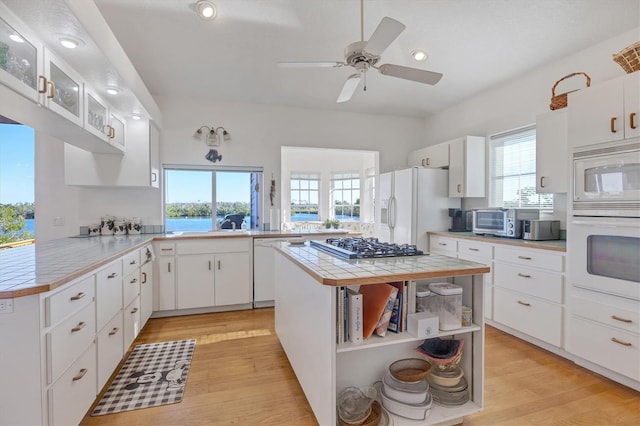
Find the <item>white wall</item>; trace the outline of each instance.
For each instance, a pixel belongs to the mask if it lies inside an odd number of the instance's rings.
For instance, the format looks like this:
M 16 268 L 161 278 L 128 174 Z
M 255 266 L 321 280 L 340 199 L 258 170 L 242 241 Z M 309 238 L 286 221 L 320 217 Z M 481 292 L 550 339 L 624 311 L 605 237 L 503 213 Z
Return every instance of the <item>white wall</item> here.
M 421 140 L 424 133 L 424 121 L 418 118 L 359 114 L 334 111 L 308 109 L 241 103 L 226 103 L 195 99 L 158 97 L 157 101 L 162 111 L 163 121 L 160 149 L 161 162 L 167 164 L 181 164 L 237 166 L 260 166 L 264 167 L 263 220 L 269 220 L 269 184 L 272 174 L 278 185 L 274 202 L 275 207 L 280 207 L 282 193 L 280 156 L 282 146 L 315 147 L 373 151 L 379 151 L 380 172 L 406 166 L 406 154 Z M 216 148 L 223 157 L 221 162 L 213 164 L 203 158 L 210 148 L 193 136 L 195 130 L 203 125 L 223 126 L 232 138 Z
M 425 134 L 420 143 L 412 148 L 415 149 L 443 142 L 465 135 L 489 136 L 493 134 L 535 123 L 536 115 L 550 111 L 551 89 L 555 82 L 564 76 L 579 71 L 586 72 L 592 79 L 592 86 L 602 82 L 625 74 L 624 70 L 612 60 L 612 54 L 640 39 L 640 28 L 636 28 L 569 56 L 537 69 L 517 78 L 483 92 L 461 103 L 425 119 Z M 556 94 L 584 87 L 584 78 L 578 76 L 561 82 L 556 90 Z M 485 207 L 489 203 L 485 197 L 480 199 L 464 199 L 463 208 Z M 566 201 L 566 196 L 556 197 L 556 203 Z M 566 206 L 561 206 L 562 210 L 566 212 Z

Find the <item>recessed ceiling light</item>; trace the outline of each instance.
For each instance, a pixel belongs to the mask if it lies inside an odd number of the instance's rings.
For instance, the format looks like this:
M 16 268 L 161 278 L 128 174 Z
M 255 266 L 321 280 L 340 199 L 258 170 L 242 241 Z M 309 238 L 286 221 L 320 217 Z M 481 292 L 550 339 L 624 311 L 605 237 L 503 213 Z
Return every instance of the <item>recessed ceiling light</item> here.
M 119 89 L 115 87 L 107 87 L 106 90 L 107 93 L 111 95 L 117 95 L 119 93 Z
M 19 35 L 15 34 L 11 34 L 9 37 L 11 40 L 17 43 L 22 43 L 25 41 Z
M 424 61 L 427 59 L 427 55 L 424 51 L 420 50 L 414 50 L 411 52 L 411 56 L 417 61 Z
M 198 12 L 199 16 L 205 19 L 214 19 L 216 16 L 216 8 L 211 2 L 202 0 L 196 3 L 196 8 Z
M 136 120 L 140 120 L 142 117 L 141 115 L 137 113 L 134 113 L 131 115 L 132 119 Z
M 66 38 L 61 38 L 60 41 L 61 45 L 66 48 L 71 49 L 73 49 L 77 47 L 78 45 L 78 43 L 73 40 Z

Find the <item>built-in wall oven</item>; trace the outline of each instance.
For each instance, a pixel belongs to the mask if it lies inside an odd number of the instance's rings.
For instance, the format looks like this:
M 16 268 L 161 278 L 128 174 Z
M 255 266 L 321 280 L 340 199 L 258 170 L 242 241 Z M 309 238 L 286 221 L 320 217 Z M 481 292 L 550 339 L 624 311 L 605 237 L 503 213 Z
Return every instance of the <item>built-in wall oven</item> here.
M 573 151 L 572 201 L 571 216 L 567 233 L 567 247 L 571 280 L 574 286 L 640 300 L 640 139 L 629 140 L 586 147 Z

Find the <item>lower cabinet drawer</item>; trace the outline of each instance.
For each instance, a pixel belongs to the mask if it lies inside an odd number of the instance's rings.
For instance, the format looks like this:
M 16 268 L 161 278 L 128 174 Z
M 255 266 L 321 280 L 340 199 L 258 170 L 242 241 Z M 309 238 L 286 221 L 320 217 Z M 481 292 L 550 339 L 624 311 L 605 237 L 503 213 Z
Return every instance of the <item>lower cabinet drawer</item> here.
M 563 303 L 563 275 L 558 273 L 551 272 L 500 262 L 494 262 L 494 270 L 493 283 L 497 286 L 503 287 L 557 303 Z
M 123 310 L 124 342 L 124 349 L 126 352 L 133 342 L 140 331 L 141 327 L 140 298 L 139 296 L 134 299 L 135 300 Z
M 453 257 L 456 257 L 457 249 L 457 243 L 456 239 L 439 236 L 432 235 L 429 239 L 429 248 L 430 252 L 438 253 Z
M 49 407 L 49 423 L 53 425 L 78 425 L 94 401 L 96 396 L 96 347 L 93 343 L 88 349 L 54 384 L 48 391 Z
M 568 338 L 568 351 L 575 355 L 635 380 L 640 381 L 640 347 L 640 337 L 636 334 L 627 332 L 592 321 L 572 316 L 570 320 L 570 334 Z
M 93 343 L 96 330 L 95 325 L 95 314 L 94 303 L 91 303 L 77 313 L 54 328 L 47 335 L 48 358 L 49 363 L 48 367 L 48 383 L 54 382 L 58 376 L 68 368 L 79 355 L 85 351 L 87 347 Z
M 562 331 L 562 306 L 558 305 L 520 293 L 494 287 L 493 320 L 519 331 L 558 347 L 561 347 Z
M 49 326 L 53 325 L 60 321 L 68 315 L 88 304 L 92 303 L 95 295 L 95 276 L 92 275 L 51 296 L 45 298 L 46 316 L 46 325 Z
M 124 353 L 124 340 L 123 317 L 120 312 L 97 334 L 97 363 L 98 367 L 97 374 L 97 393 L 99 393 L 123 357 Z
M 640 301 L 599 293 L 573 287 L 570 303 L 570 308 L 571 314 L 577 316 L 633 333 L 640 334 Z
M 140 280 L 141 282 L 140 273 L 139 269 L 131 273 L 126 276 L 123 281 L 123 306 L 126 306 L 133 301 L 136 296 L 139 295 L 140 289 Z

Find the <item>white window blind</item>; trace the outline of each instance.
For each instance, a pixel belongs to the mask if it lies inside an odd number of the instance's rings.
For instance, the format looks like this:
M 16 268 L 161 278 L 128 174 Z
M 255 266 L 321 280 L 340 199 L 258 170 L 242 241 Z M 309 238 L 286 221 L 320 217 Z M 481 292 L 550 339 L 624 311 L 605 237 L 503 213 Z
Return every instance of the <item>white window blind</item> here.
M 517 208 L 537 208 L 547 210 L 553 210 L 553 198 L 551 194 L 536 194 L 536 130 L 534 126 L 524 128 L 491 136 L 491 159 L 490 205 L 494 207 Z

